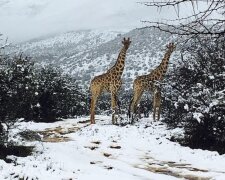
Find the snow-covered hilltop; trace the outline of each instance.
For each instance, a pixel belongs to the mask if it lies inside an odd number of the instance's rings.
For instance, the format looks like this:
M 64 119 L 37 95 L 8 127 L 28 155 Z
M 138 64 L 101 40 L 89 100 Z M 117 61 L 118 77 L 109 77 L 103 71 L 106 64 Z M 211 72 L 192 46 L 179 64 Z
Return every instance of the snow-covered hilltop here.
M 126 65 L 123 77 L 126 81 L 126 87 L 129 87 L 134 76 L 144 74 L 148 72 L 156 66 L 158 65 L 162 58 L 165 51 L 165 45 L 174 39 L 163 33 L 156 30 L 144 29 L 136 29 L 129 32 L 110 31 L 108 30 L 103 31 L 89 30 L 70 32 L 47 38 L 39 39 L 17 45 L 16 50 L 32 57 L 36 61 L 42 64 L 50 63 L 54 65 L 58 65 L 62 67 L 65 72 L 72 74 L 80 81 L 82 85 L 87 85 L 92 77 L 106 71 L 109 68 L 114 64 L 122 46 L 121 41 L 123 37 L 131 37 L 132 43 L 127 53 Z M 172 57 L 171 63 L 172 61 L 176 55 Z
M 119 32 L 113 31 L 108 31 L 88 30 L 81 30 L 79 31 L 69 32 L 57 35 L 50 37 L 44 37 L 39 39 L 35 39 L 21 44 L 17 46 L 21 50 L 34 55 L 38 57 L 37 51 L 35 50 L 41 50 L 45 51 L 41 53 L 45 53 L 50 51 L 48 50 L 52 50 L 50 53 L 52 52 L 53 54 L 58 55 L 63 52 L 65 53 L 68 52 L 72 53 L 72 51 L 77 50 L 82 51 L 86 51 L 94 47 L 111 40 L 115 38 Z M 77 47 L 72 47 L 75 46 Z

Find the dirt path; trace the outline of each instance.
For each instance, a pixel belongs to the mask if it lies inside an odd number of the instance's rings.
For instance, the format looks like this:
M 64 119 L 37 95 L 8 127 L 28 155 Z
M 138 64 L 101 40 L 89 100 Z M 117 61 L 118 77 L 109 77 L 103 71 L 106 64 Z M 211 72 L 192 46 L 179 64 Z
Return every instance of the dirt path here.
M 174 177 L 179 179 L 198 180 L 208 180 L 213 179 L 211 173 L 221 174 L 225 174 L 225 172 L 214 172 L 208 169 L 203 169 L 195 167 L 189 163 L 185 163 L 170 161 L 161 161 L 151 157 L 151 154 L 143 152 L 143 156 L 139 159 L 144 163 L 130 165 L 134 168 L 139 169 L 153 173 L 161 174 Z M 52 128 L 46 128 L 45 130 L 36 132 L 42 136 L 42 141 L 45 142 L 55 143 L 71 141 L 74 140 L 67 136 L 68 135 L 78 131 L 85 127 L 89 126 L 89 120 L 85 121 L 82 121 L 72 124 L 68 127 L 59 126 Z M 98 141 L 90 141 L 91 146 L 83 146 L 86 148 L 94 152 L 98 151 L 98 150 L 104 142 Z M 114 167 L 110 165 L 104 165 L 103 167 L 104 162 L 100 161 L 90 161 L 90 164 L 100 166 L 111 171 Z M 121 149 L 121 145 L 116 142 L 111 142 L 115 144 L 109 147 L 109 149 L 117 151 Z M 106 152 L 101 154 L 107 158 L 111 158 L 113 153 L 108 153 Z
M 193 167 L 191 164 L 185 163 L 176 162 L 170 161 L 160 161 L 153 158 L 148 155 L 147 155 L 142 158 L 143 162 L 143 164 L 135 165 L 136 168 L 145 169 L 143 170 L 149 171 L 155 173 L 163 174 L 179 178 L 182 178 L 190 180 L 208 180 L 212 179 L 209 174 L 209 170 L 205 169 L 201 169 Z

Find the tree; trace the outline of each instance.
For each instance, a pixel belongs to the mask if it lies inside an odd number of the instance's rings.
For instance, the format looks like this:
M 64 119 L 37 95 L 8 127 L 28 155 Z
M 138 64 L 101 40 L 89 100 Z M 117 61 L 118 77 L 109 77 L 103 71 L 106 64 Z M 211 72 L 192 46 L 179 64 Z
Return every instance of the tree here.
M 151 21 L 144 21 L 147 25 L 146 27 L 154 28 L 178 36 L 177 42 L 181 56 L 179 63 L 175 65 L 168 75 L 165 82 L 167 85 L 163 87 L 165 98 L 163 104 L 164 120 L 169 127 L 184 127 L 184 138 L 180 138 L 180 142 L 193 148 L 199 148 L 211 150 L 216 150 L 221 153 L 225 153 L 225 100 L 225 85 L 225 78 L 224 74 L 225 68 L 225 49 L 224 45 L 225 29 L 225 0 L 170 0 L 166 1 L 162 0 L 156 1 L 152 1 L 148 2 L 142 2 L 145 6 L 155 7 L 161 10 L 166 7 L 173 7 L 177 14 L 177 18 L 153 22 Z M 193 11 L 192 15 L 184 17 L 180 17 L 180 11 L 183 10 L 184 4 L 190 4 Z M 208 6 L 203 11 L 199 8 L 202 2 Z
M 7 135 L 8 135 L 7 131 L 13 126 L 15 122 L 17 122 L 19 118 L 27 118 L 32 117 L 31 104 L 33 98 L 32 93 L 33 87 L 32 89 L 33 68 L 34 70 L 33 64 L 28 57 L 24 57 L 21 55 L 17 57 L 11 57 L 4 55 L 2 57 L 3 61 L 1 61 L 0 66 L 1 67 L 0 72 L 0 102 L 1 106 L 0 111 L 0 125 L 5 128 L 0 128 L 6 132 L 2 132 L 6 135 L 4 139 L 7 143 Z
M 61 118 L 67 118 L 73 116 L 86 115 L 89 110 L 88 109 L 87 95 L 81 90 L 76 81 L 76 79 L 68 75 L 64 74 L 61 69 L 50 65 L 41 68 L 37 73 L 37 86 L 35 94 L 36 94 L 36 99 L 34 107 L 35 111 L 35 115 L 34 117 L 36 121 L 40 121 L 51 122 L 55 121 Z
M 149 25 L 145 27 L 156 28 L 161 30 L 172 34 L 189 36 L 202 35 L 209 35 L 214 37 L 225 36 L 225 0 L 171 0 L 163 1 L 165 0 L 157 1 L 153 0 L 149 2 L 140 2 L 140 3 L 151 7 L 155 7 L 161 10 L 166 7 L 173 7 L 177 14 L 177 18 L 173 19 L 168 19 L 154 22 L 150 21 L 142 21 Z M 180 17 L 180 12 L 184 7 L 183 5 L 187 4 L 191 4 L 193 10 L 193 14 L 189 16 L 184 17 Z M 200 3 L 205 3 L 207 6 L 207 8 L 203 10 L 198 9 Z M 215 17 L 215 14 L 220 15 Z
M 166 98 L 164 108 L 165 120 L 169 126 L 175 127 L 179 126 L 184 127 L 184 136 L 183 143 L 193 148 L 201 148 L 211 150 L 216 150 L 221 153 L 225 153 L 225 85 L 225 77 L 224 73 L 225 69 L 225 48 L 224 39 L 221 37 L 216 39 L 209 37 L 197 37 L 191 39 L 189 42 L 185 44 L 185 50 L 183 60 L 177 66 L 168 76 L 169 85 L 165 88 Z
M 32 120 L 39 121 L 52 122 L 62 118 L 66 118 L 77 115 L 86 115 L 88 112 L 87 97 L 83 91 L 79 87 L 76 81 L 76 79 L 68 75 L 62 73 L 62 70 L 56 67 L 51 66 L 37 67 L 29 57 L 25 57 L 22 55 L 12 57 L 4 55 L 1 56 L 0 67 L 0 139 L 0 145 L 8 144 L 8 135 L 9 129 L 14 128 L 14 124 L 20 120 L 30 121 Z

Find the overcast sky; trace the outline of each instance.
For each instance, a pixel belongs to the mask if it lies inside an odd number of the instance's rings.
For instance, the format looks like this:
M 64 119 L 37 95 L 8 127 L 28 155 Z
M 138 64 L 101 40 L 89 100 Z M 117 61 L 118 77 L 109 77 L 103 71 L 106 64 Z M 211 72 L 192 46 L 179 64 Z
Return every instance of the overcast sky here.
M 145 26 L 141 22 L 141 20 L 158 20 L 162 17 L 166 18 L 175 16 L 175 10 L 166 8 L 160 12 L 155 8 L 150 8 L 143 5 L 137 4 L 137 0 L 0 0 L 0 33 L 1 33 L 8 37 L 10 42 L 19 42 L 50 34 L 82 29 L 114 29 L 118 30 L 129 29 Z M 191 11 L 190 8 L 186 7 L 187 11 L 182 11 L 183 15 Z

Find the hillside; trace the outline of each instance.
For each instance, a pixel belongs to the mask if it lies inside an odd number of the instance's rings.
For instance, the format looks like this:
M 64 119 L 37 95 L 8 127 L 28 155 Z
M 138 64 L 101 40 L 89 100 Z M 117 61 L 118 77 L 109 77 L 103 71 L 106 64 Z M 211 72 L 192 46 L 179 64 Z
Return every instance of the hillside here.
M 19 44 L 10 51 L 22 52 L 27 55 L 32 57 L 36 61 L 41 64 L 45 64 L 48 63 L 61 66 L 65 72 L 72 74 L 81 82 L 82 87 L 87 87 L 91 78 L 104 72 L 114 64 L 122 46 L 121 41 L 123 37 L 131 37 L 132 43 L 127 53 L 126 66 L 123 76 L 125 84 L 125 87 L 130 87 L 134 76 L 144 74 L 148 72 L 159 64 L 165 51 L 165 45 L 173 39 L 166 34 L 156 30 L 144 29 L 136 29 L 129 32 L 103 31 L 95 31 L 91 30 L 70 32 L 51 37 L 36 40 L 20 44 Z M 171 63 L 176 56 L 176 55 L 171 58 Z

